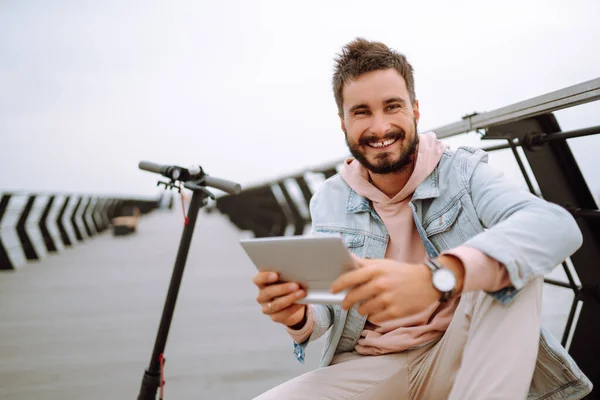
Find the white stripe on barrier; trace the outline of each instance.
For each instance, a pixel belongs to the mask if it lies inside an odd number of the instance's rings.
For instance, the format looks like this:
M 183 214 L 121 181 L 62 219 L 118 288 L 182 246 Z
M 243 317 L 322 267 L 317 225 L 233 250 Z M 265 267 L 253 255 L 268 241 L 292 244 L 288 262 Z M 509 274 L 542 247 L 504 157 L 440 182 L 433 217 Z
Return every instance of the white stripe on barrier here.
M 87 200 L 87 196 L 78 196 L 77 200 L 78 202 L 81 198 L 81 202 L 75 216 L 75 223 L 81 235 L 81 236 L 84 240 L 88 238 L 89 238 L 83 222 L 83 211 L 84 211 Z
M 295 226 L 293 225 L 288 224 L 284 232 L 284 236 L 293 236 L 295 232 Z
M 39 224 L 42 215 L 48 200 L 49 196 L 45 195 L 40 195 L 35 197 L 32 207 L 25 222 L 25 231 L 30 240 L 33 247 L 39 259 L 41 259 L 47 256 L 47 251 Z
M 303 175 L 303 176 L 308 185 L 310 190 L 313 195 L 324 182 L 325 180 L 325 176 L 323 173 L 307 172 Z
M 19 268 L 26 264 L 27 260 L 20 241 L 16 228 L 20 216 L 27 203 L 28 196 L 15 194 L 11 196 L 3 217 L 0 223 L 0 231 L 1 239 L 13 268 Z
M 102 227 L 104 223 L 103 217 L 101 215 L 100 210 L 101 212 L 103 206 L 105 205 L 106 201 L 105 199 L 96 198 L 96 204 L 97 204 L 96 208 L 93 212 L 92 214 L 92 218 L 98 225 L 101 230 L 103 228 Z
M 63 205 L 65 200 L 66 196 L 60 195 L 56 195 L 53 203 L 48 214 L 46 221 L 46 226 L 56 248 L 59 252 L 64 250 L 65 247 L 60 234 L 57 223 L 58 216 Z
M 97 235 L 98 233 L 95 226 L 92 216 L 94 207 L 97 202 L 97 197 L 92 197 L 86 212 L 84 216 L 85 219 L 92 235 Z M 86 204 L 88 200 L 87 199 Z
M 310 215 L 309 210 L 301 190 L 296 180 L 291 178 L 288 178 L 283 181 L 283 183 L 289 195 L 301 216 L 305 220 L 310 220 Z
M 312 235 L 311 234 L 311 223 L 307 223 L 304 228 L 303 233 L 303 235 L 308 236 Z
M 71 222 L 71 217 L 73 213 L 74 208 L 78 200 L 78 196 L 70 196 L 69 202 L 66 209 L 61 222 L 70 240 L 72 245 L 74 245 L 78 242 L 73 226 Z
M 295 233 L 294 219 L 291 214 L 284 196 L 279 185 L 275 183 L 271 185 L 271 189 L 283 212 L 285 216 L 286 220 L 286 227 L 284 232 L 284 236 L 291 236 Z

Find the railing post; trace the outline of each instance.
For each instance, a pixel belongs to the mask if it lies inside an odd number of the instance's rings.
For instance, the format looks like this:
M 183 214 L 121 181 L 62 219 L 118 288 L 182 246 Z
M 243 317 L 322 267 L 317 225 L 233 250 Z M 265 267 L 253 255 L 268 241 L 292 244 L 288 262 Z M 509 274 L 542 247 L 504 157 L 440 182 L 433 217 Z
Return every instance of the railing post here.
M 582 306 L 574 327 L 568 326 L 564 329 L 573 331 L 571 344 L 568 348 L 569 352 L 585 374 L 590 378 L 596 388 L 600 387 L 600 369 L 598 359 L 600 352 L 600 326 L 599 322 L 600 308 L 600 270 L 598 262 L 600 258 L 600 220 L 594 218 L 578 216 L 576 220 L 583 235 L 583 244 L 570 258 L 583 287 L 576 294 L 574 301 L 580 301 Z M 598 210 L 598 207 L 590 191 L 566 140 L 567 139 L 546 141 L 533 147 L 524 146 L 523 150 L 538 184 L 543 198 L 568 209 L 574 208 L 579 209 Z M 560 128 L 553 114 L 546 114 L 493 127 L 488 129 L 486 137 L 493 138 L 509 134 L 523 143 L 533 135 L 544 133 L 548 136 L 559 137 Z

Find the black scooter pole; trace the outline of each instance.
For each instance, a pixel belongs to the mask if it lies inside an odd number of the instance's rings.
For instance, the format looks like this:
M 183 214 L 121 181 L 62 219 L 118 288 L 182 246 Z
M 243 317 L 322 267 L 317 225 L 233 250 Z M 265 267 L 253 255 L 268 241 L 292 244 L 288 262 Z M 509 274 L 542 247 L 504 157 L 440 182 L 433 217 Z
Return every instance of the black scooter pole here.
M 138 400 L 155 400 L 157 391 L 161 383 L 161 371 L 160 358 L 164 352 L 169 331 L 186 262 L 195 226 L 199 210 L 204 205 L 206 194 L 202 191 L 194 191 L 192 197 L 188 212 L 188 218 L 184 227 L 167 295 L 164 306 L 161 320 L 149 366 L 145 372 L 143 377 L 140 391 L 138 396 Z
M 158 388 L 162 386 L 161 377 L 161 359 L 164 363 L 163 356 L 182 278 L 199 210 L 202 206 L 206 205 L 208 198 L 215 200 L 215 196 L 205 186 L 216 188 L 231 194 L 240 194 L 241 186 L 237 183 L 227 180 L 206 175 L 201 167 L 184 168 L 173 165 L 162 165 L 147 161 L 140 161 L 139 168 L 146 171 L 162 175 L 170 179 L 170 182 L 158 182 L 167 188 L 176 188 L 175 181 L 184 182 L 184 187 L 193 192 L 180 243 L 158 331 L 148 369 L 144 373 L 139 394 L 137 400 L 155 400 Z

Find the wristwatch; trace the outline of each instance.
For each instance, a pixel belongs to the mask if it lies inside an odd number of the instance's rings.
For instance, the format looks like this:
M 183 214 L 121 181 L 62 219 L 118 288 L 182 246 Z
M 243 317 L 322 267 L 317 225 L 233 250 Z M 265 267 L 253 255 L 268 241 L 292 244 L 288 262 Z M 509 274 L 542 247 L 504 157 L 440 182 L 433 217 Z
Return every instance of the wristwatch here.
M 449 300 L 456 292 L 456 278 L 453 272 L 441 265 L 437 260 L 427 259 L 424 264 L 432 271 L 432 283 L 435 288 L 442 293 L 440 301 L 443 303 Z

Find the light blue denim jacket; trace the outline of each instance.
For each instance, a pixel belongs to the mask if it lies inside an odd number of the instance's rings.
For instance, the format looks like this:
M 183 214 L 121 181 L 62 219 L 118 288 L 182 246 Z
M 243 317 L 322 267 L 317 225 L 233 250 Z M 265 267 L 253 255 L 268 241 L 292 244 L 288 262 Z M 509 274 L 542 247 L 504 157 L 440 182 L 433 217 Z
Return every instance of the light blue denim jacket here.
M 467 147 L 460 147 L 454 151 L 446 150 L 434 171 L 417 187 L 409 204 L 419 233 L 429 256 L 434 257 L 446 250 L 462 245 L 473 247 L 494 258 L 507 267 L 512 286 L 489 294 L 500 303 L 508 305 L 524 286 L 534 278 L 546 275 L 581 246 L 582 235 L 573 217 L 561 207 L 543 200 L 504 179 L 501 173 L 492 169 L 487 163 L 487 154 L 481 150 Z M 313 235 L 332 235 L 341 236 L 349 250 L 363 258 L 384 258 L 389 237 L 384 225 L 368 199 L 362 197 L 352 190 L 338 174 L 323 183 L 310 202 Z M 558 341 L 542 327 L 537 363 L 528 399 L 579 399 L 591 391 L 592 385 Z M 353 308 L 345 312 L 338 306 L 311 305 L 316 319 L 314 331 L 304 343 L 294 343 L 294 355 L 298 361 L 303 362 L 307 345 L 330 330 L 322 353 L 320 367 L 328 366 L 336 354 L 353 350 L 367 320 Z

